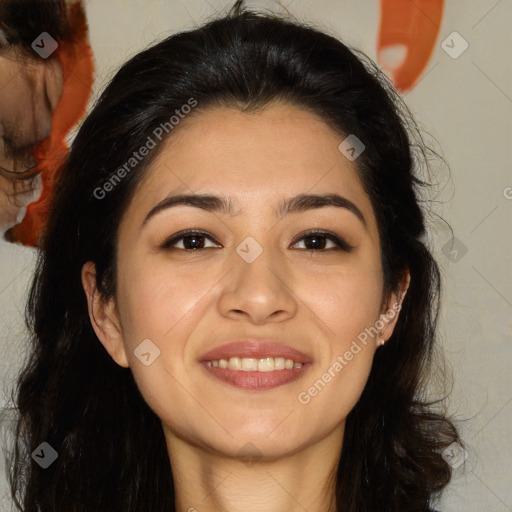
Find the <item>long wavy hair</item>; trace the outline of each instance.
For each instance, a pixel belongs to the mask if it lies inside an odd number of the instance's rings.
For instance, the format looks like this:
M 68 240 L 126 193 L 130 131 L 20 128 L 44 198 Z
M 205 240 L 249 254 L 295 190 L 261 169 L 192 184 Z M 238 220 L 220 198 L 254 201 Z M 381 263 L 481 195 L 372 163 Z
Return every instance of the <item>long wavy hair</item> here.
M 386 77 L 366 55 L 314 26 L 275 14 L 246 10 L 240 0 L 226 13 L 197 28 L 172 35 L 137 54 L 119 69 L 82 125 L 63 165 L 28 300 L 26 317 L 31 336 L 30 356 L 13 393 L 16 415 L 10 465 L 10 484 L 15 505 L 23 512 L 167 512 L 175 509 L 173 478 L 161 422 L 141 396 L 130 369 L 118 366 L 99 342 L 89 320 L 86 297 L 81 284 L 81 266 L 88 261 L 95 261 L 100 292 L 107 298 L 116 294 L 116 251 L 119 222 L 143 174 L 159 152 L 160 144 L 100 200 L 97 191 L 173 113 L 193 98 L 198 103 L 189 116 L 216 106 L 230 106 L 245 112 L 256 111 L 277 100 L 311 111 L 341 134 L 355 134 L 366 147 L 355 163 L 376 215 L 380 237 L 385 292 L 398 291 L 398 283 L 408 268 L 411 279 L 393 335 L 375 354 L 372 369 L 362 395 L 346 420 L 344 441 L 336 476 L 336 506 L 342 512 L 426 512 L 450 480 L 452 468 L 440 453 L 454 441 L 464 446 L 453 421 L 445 414 L 444 398 L 428 401 L 431 367 L 438 363 L 436 324 L 440 307 L 441 273 L 428 247 L 423 193 L 431 184 L 420 174 L 429 167 L 430 152 L 411 114 Z M 59 453 L 56 461 L 44 470 L 30 456 L 45 441 Z

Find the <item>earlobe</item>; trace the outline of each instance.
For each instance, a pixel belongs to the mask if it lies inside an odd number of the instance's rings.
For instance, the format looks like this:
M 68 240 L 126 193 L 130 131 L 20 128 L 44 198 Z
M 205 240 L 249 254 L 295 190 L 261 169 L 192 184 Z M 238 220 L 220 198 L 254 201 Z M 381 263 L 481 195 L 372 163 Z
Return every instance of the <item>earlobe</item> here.
M 82 285 L 87 298 L 89 318 L 92 326 L 99 340 L 115 362 L 121 366 L 127 368 L 129 364 L 124 346 L 121 326 L 118 315 L 114 298 L 105 299 L 100 293 L 97 286 L 96 275 L 96 270 L 94 262 L 88 261 L 83 265 L 81 275 Z
M 390 338 L 394 330 L 404 298 L 408 290 L 410 282 L 410 273 L 408 269 L 404 274 L 400 284 L 399 292 L 392 292 L 389 297 L 380 316 L 380 320 L 384 325 L 380 330 L 376 345 L 383 345 L 386 340 Z

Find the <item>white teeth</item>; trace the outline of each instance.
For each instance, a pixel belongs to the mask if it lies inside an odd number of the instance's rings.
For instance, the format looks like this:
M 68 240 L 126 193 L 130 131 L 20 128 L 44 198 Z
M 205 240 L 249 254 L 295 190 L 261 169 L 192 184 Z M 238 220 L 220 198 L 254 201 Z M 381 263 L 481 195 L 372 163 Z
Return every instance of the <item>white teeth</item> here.
M 234 370 L 241 370 L 242 368 L 242 362 L 241 358 L 237 357 L 231 357 L 229 360 L 228 368 Z
M 274 369 L 276 370 L 280 370 L 285 369 L 285 359 L 281 357 L 277 357 L 275 358 Z
M 258 369 L 258 360 L 253 358 L 243 358 L 241 359 L 242 365 L 242 370 L 247 371 L 257 371 Z
M 267 357 L 258 359 L 256 358 L 249 358 L 231 357 L 229 360 L 225 359 L 207 361 L 205 365 L 233 370 L 269 372 L 279 370 L 299 368 L 303 367 L 303 363 L 295 362 L 291 359 L 286 359 L 282 357 Z
M 258 360 L 258 364 L 257 368 L 259 372 L 269 372 L 274 370 L 275 368 L 275 363 L 274 358 L 268 357 L 267 358 L 263 358 Z

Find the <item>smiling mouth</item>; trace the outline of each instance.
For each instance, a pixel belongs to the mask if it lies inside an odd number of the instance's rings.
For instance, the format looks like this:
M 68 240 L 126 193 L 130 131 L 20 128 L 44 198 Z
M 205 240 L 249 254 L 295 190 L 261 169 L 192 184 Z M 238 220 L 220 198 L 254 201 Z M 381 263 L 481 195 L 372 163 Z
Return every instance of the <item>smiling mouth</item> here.
M 302 363 L 280 357 L 250 358 L 230 357 L 229 359 L 211 360 L 204 361 L 199 364 L 212 376 L 217 380 L 240 389 L 262 391 L 279 387 L 293 382 L 301 378 L 311 365 L 311 363 Z
M 210 360 L 205 362 L 206 365 L 211 367 L 227 369 L 235 371 L 247 371 L 268 372 L 286 370 L 291 370 L 295 368 L 301 368 L 303 363 L 281 357 L 248 358 L 244 357 L 231 357 L 228 359 Z

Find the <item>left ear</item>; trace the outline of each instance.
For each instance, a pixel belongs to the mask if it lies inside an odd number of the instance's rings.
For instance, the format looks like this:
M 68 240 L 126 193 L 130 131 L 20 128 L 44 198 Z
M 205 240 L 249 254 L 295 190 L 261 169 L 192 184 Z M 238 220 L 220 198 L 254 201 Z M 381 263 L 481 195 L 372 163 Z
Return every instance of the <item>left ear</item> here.
M 397 292 L 391 292 L 381 311 L 380 320 L 385 326 L 379 329 L 381 342 L 382 344 L 391 337 L 397 322 L 402 303 L 410 283 L 410 274 L 409 270 L 406 270 L 400 282 L 399 289 Z

